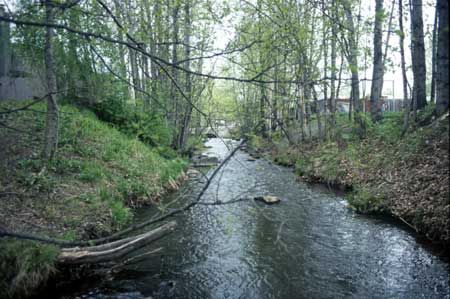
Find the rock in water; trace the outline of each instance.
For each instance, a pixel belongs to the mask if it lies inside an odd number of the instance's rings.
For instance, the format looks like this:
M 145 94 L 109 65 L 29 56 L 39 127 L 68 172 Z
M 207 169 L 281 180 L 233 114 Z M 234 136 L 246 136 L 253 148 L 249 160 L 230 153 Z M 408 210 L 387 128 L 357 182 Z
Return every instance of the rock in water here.
M 281 200 L 277 197 L 269 195 L 264 195 L 266 196 L 260 196 L 254 197 L 254 201 L 255 200 L 261 201 L 267 204 L 272 204 L 279 203 Z

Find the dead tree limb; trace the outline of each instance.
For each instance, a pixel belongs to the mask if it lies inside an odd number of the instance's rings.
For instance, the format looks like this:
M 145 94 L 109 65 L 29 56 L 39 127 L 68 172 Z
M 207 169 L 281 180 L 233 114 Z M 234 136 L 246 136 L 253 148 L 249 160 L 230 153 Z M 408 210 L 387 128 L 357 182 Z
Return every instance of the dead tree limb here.
M 107 262 L 118 259 L 133 251 L 137 250 L 148 244 L 161 238 L 175 229 L 176 225 L 176 221 L 172 221 L 150 231 L 133 237 L 103 245 L 88 247 L 79 247 L 63 249 L 57 259 L 58 264 L 70 265 Z
M 132 225 L 126 229 L 106 237 L 85 241 L 72 241 L 25 233 L 13 232 L 0 228 L 0 238 L 5 237 L 11 237 L 19 239 L 23 239 L 37 241 L 45 243 L 54 244 L 62 247 L 81 246 L 90 246 L 93 244 L 110 246 L 106 243 L 118 240 L 123 236 L 131 233 L 137 230 L 158 222 L 160 222 L 182 212 L 187 211 L 199 203 L 203 195 L 208 188 L 214 178 L 220 170 L 233 156 L 244 143 L 246 140 L 242 140 L 239 145 L 235 147 L 221 163 L 216 168 L 208 179 L 195 200 L 180 208 L 174 209 L 167 213 L 137 224 Z M 116 244 L 122 244 L 124 240 L 119 240 Z

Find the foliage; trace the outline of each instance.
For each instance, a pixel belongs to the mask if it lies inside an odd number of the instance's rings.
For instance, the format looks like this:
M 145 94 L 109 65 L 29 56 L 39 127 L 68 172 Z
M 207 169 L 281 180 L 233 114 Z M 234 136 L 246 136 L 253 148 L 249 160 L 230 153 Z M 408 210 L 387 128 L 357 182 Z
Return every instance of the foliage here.
M 386 199 L 382 196 L 374 193 L 374 191 L 367 188 L 363 186 L 359 187 L 355 187 L 346 197 L 349 203 L 350 207 L 354 209 L 358 212 L 367 214 L 370 213 L 381 213 L 386 212 Z
M 169 146 L 171 141 L 172 135 L 170 128 L 160 115 L 151 113 L 142 109 L 142 107 L 131 105 L 119 98 L 108 98 L 110 99 L 103 100 L 95 104 L 93 109 L 99 118 L 112 124 L 123 133 L 128 134 L 137 138 L 147 144 L 153 146 Z
M 251 149 L 256 150 L 263 149 L 263 147 L 265 143 L 264 139 L 260 136 L 253 133 L 250 133 L 245 136 L 245 137 L 247 144 Z
M 273 159 L 281 162 L 295 158 L 295 172 L 308 182 L 321 182 L 334 184 L 353 189 L 345 195 L 349 203 L 349 207 L 360 213 L 378 214 L 385 213 L 400 217 L 433 239 L 446 244 L 450 239 L 450 232 L 447 228 L 449 221 L 447 212 L 450 208 L 448 189 L 448 145 L 449 141 L 448 128 L 448 115 L 435 120 L 429 124 L 429 119 L 433 117 L 433 108 L 426 108 L 418 114 L 419 120 L 428 120 L 425 125 L 402 136 L 403 124 L 403 113 L 393 112 L 384 113 L 382 123 L 367 122 L 367 134 L 365 139 L 361 139 L 348 131 L 341 131 L 336 141 L 330 140 L 300 145 L 301 151 L 295 151 L 278 143 L 271 146 Z M 341 117 L 338 121 L 344 127 L 347 120 Z M 259 141 L 253 145 L 261 145 L 265 141 Z
M 1 294 L 8 297 L 14 297 L 27 295 L 31 295 L 33 291 L 50 277 L 56 271 L 55 267 L 55 263 L 59 250 L 57 247 L 29 241 L 19 241 L 7 239 L 0 240 L 0 284 Z
M 7 220 L 11 221 L 20 215 L 24 205 L 51 226 L 44 233 L 60 238 L 69 239 L 91 238 L 104 235 L 118 230 L 128 224 L 133 218 L 133 208 L 156 201 L 170 183 L 178 179 L 187 165 L 186 161 L 180 158 L 171 150 L 166 149 L 167 158 L 160 154 L 161 149 L 149 146 L 134 137 L 120 132 L 107 123 L 100 121 L 93 112 L 67 104 L 60 105 L 61 118 L 59 151 L 50 164 L 40 158 L 40 138 L 35 143 L 33 138 L 43 136 L 45 114 L 39 112 L 45 110 L 45 103 L 33 105 L 33 111 L 21 111 L 1 119 L 11 126 L 25 125 L 21 128 L 33 134 L 24 134 L 19 138 L 14 137 L 12 147 L 24 149 L 26 152 L 18 152 L 19 156 L 7 157 L 15 162 L 0 179 L 0 184 L 11 185 L 18 190 L 26 190 L 21 201 L 10 201 L 15 204 L 13 210 L 19 214 Z M 10 287 L 16 289 L 32 290 L 48 277 L 53 272 L 52 263 L 41 260 L 50 256 L 45 246 L 24 241 L 14 250 L 0 248 L 0 255 L 5 254 L 7 258 L 0 257 L 2 265 L 1 272 L 11 276 L 0 278 L 1 283 L 14 281 Z M 0 106 L 1 111 L 25 105 L 28 102 L 2 102 Z M 3 130 L 1 134 L 14 134 L 11 130 Z M 38 260 L 40 265 L 33 263 L 34 259 Z

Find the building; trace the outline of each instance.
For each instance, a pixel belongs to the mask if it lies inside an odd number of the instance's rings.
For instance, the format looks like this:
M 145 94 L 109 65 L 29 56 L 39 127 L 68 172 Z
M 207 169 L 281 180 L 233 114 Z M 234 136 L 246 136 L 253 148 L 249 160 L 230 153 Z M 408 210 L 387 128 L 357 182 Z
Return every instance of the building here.
M 10 23 L 0 21 L 0 101 L 5 100 L 17 100 L 35 98 L 40 98 L 46 95 L 43 73 L 40 77 L 37 70 L 33 70 L 24 64 L 22 59 L 13 53 L 11 49 L 10 36 Z M 0 3 L 0 15 L 6 16 L 4 6 Z

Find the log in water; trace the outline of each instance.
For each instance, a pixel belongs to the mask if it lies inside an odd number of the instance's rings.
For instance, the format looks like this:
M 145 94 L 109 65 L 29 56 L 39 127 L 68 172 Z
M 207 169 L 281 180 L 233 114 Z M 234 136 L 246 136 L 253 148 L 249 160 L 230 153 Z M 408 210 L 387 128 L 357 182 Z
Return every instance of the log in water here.
M 348 209 L 345 201 L 331 193 L 319 191 L 299 182 L 290 169 L 277 166 L 262 159 L 250 162 L 246 153 L 240 151 L 216 178 L 202 199 L 208 202 L 219 200 L 224 202 L 243 197 L 252 197 L 262 194 L 270 194 L 282 199 L 281 205 L 271 206 L 252 200 L 244 201 L 228 205 L 201 205 L 176 218 L 179 225 L 176 231 L 138 254 L 161 246 L 165 249 L 129 267 L 128 271 L 107 282 L 93 282 L 68 294 L 63 298 L 144 298 L 151 296 L 158 298 L 449 298 L 449 264 L 425 245 L 419 243 L 412 230 L 389 220 L 358 215 Z M 198 180 L 194 180 L 163 202 L 170 203 L 180 194 L 194 197 L 201 184 Z M 223 158 L 229 150 L 218 139 L 210 139 L 206 145 L 213 146 L 206 151 Z M 156 212 L 153 208 L 146 208 L 139 213 L 137 221 L 148 218 Z

